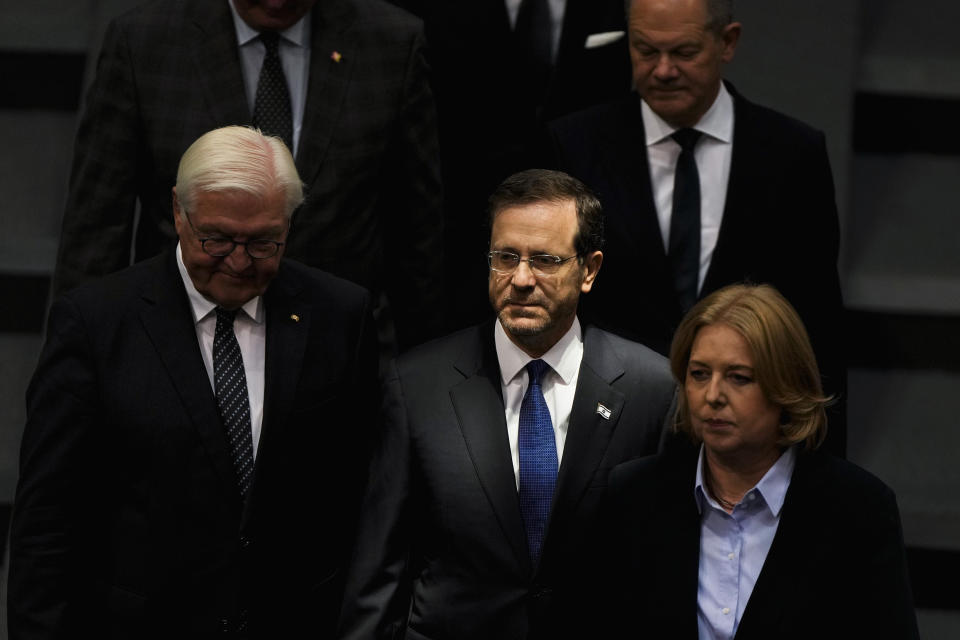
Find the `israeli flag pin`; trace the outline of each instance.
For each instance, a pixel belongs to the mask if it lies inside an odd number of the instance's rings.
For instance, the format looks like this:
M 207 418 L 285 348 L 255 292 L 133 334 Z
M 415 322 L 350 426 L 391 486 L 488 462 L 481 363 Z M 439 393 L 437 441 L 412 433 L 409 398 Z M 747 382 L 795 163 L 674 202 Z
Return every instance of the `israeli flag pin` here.
M 601 403 L 598 403 L 596 412 L 605 419 L 609 420 L 611 416 L 611 410 Z

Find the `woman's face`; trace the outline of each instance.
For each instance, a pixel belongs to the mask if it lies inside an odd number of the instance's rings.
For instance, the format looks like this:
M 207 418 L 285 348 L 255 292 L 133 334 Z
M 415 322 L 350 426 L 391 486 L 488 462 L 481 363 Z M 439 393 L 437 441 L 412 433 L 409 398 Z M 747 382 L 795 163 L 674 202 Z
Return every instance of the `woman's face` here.
M 779 423 L 782 408 L 768 400 L 755 377 L 752 353 L 746 341 L 740 333 L 726 324 L 707 325 L 699 330 L 693 343 L 684 384 L 684 389 L 694 432 L 703 441 L 708 452 L 714 456 L 743 462 L 751 465 L 775 462 L 781 453 L 777 441 L 781 434 Z

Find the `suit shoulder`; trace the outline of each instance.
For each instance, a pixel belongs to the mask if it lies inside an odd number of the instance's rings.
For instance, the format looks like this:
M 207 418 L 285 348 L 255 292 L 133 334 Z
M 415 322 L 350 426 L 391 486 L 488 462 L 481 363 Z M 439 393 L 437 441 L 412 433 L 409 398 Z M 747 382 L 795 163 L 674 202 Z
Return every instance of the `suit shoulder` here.
M 421 373 L 432 370 L 443 364 L 452 364 L 462 358 L 466 354 L 479 356 L 483 348 L 485 329 L 489 328 L 489 342 L 493 343 L 493 328 L 488 324 L 469 327 L 430 341 L 412 348 L 397 359 L 397 370 L 401 375 L 413 373 Z
M 808 124 L 794 117 L 768 107 L 754 103 L 738 94 L 734 94 L 735 118 L 749 124 L 751 129 L 755 130 L 766 141 L 782 141 L 790 144 L 805 143 L 810 144 L 815 143 L 820 144 L 824 137 L 823 132 Z
M 354 6 L 358 20 L 358 24 L 365 29 L 386 37 L 406 39 L 409 35 L 422 32 L 422 20 L 402 8 L 383 0 L 350 0 Z
M 339 277 L 317 268 L 305 265 L 293 259 L 284 259 L 281 263 L 281 269 L 277 275 L 281 283 L 285 280 L 291 280 L 298 283 L 306 289 L 309 295 L 319 297 L 325 300 L 335 299 L 343 303 L 365 303 L 369 300 L 371 295 L 368 290 L 357 284 Z
M 896 499 L 893 490 L 874 474 L 851 462 L 823 452 L 801 453 L 797 463 L 805 465 L 808 474 L 814 475 L 826 494 L 831 495 L 838 515 L 846 514 L 881 513 L 895 509 Z
M 608 349 L 619 358 L 625 369 L 628 373 L 638 373 L 650 378 L 658 379 L 673 386 L 673 382 L 668 359 L 662 355 L 642 344 L 589 325 L 585 330 L 585 345 L 588 340 L 605 343 Z

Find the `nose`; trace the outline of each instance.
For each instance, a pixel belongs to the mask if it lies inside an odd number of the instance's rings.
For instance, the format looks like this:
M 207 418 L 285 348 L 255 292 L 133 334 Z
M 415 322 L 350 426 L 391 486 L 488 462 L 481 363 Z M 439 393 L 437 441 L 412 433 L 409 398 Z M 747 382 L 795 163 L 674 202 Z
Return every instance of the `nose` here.
M 232 252 L 223 258 L 231 270 L 236 273 L 242 272 L 248 268 L 252 262 L 252 258 L 248 255 L 245 245 L 237 244 Z
M 654 69 L 654 74 L 657 79 L 663 81 L 675 78 L 678 74 L 677 69 L 669 54 L 665 52 L 660 54 L 656 65 Z
M 722 385 L 722 378 L 718 375 L 712 375 L 705 386 L 704 391 L 706 402 L 712 406 L 719 406 L 725 403 L 725 394 Z
M 536 283 L 536 278 L 528 262 L 524 261 L 521 261 L 514 271 L 511 277 L 511 284 L 517 288 L 528 288 L 533 287 Z

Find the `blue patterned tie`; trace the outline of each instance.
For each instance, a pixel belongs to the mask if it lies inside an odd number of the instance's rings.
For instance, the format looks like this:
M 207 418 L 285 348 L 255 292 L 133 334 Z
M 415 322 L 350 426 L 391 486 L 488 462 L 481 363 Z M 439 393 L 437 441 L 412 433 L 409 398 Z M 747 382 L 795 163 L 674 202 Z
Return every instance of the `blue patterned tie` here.
M 538 563 L 548 521 L 558 468 L 558 460 L 552 420 L 541 389 L 541 377 L 550 366 L 542 360 L 532 360 L 526 367 L 529 377 L 529 384 L 521 405 L 519 419 L 519 494 L 521 511 L 526 533 L 529 553 L 534 564 Z
M 217 320 L 213 346 L 214 385 L 219 409 L 225 430 L 241 496 L 246 496 L 252 481 L 254 462 L 249 398 L 241 352 L 233 327 L 236 311 L 216 307 Z

